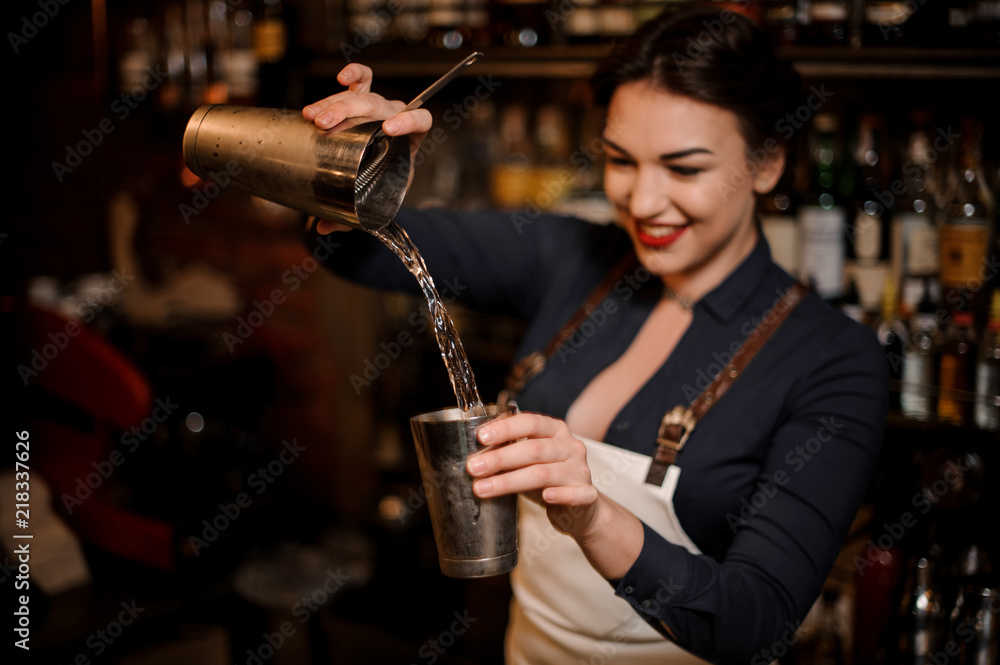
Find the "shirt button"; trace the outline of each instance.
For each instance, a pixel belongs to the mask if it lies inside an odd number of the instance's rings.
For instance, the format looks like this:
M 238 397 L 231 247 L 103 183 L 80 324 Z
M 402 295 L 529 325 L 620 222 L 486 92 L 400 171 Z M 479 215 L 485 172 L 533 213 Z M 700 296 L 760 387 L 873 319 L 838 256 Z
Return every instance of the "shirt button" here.
M 627 432 L 630 428 L 630 423 L 627 421 L 621 421 L 616 424 L 616 430 L 619 432 Z
M 623 590 L 625 594 L 629 595 L 633 593 L 634 591 L 634 586 L 632 585 L 626 585 Z

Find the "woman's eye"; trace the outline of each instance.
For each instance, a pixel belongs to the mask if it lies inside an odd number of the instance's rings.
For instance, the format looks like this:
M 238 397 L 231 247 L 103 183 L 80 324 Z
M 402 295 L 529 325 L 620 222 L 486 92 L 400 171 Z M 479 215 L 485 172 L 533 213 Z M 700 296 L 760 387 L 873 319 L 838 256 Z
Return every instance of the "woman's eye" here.
M 670 166 L 670 170 L 675 173 L 682 176 L 693 176 L 699 174 L 704 170 L 702 168 L 681 166 Z
M 633 163 L 631 160 L 625 157 L 609 155 L 607 159 L 610 164 L 617 166 L 629 166 Z

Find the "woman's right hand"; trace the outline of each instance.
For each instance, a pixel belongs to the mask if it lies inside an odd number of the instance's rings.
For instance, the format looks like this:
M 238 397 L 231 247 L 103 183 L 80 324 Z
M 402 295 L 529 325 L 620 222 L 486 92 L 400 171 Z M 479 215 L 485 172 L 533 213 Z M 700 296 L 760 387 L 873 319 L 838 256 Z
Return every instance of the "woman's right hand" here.
M 372 70 L 367 66 L 351 62 L 337 74 L 337 81 L 348 89 L 306 106 L 302 111 L 303 117 L 321 129 L 337 131 L 339 125 L 349 126 L 364 121 L 383 120 L 382 130 L 389 136 L 409 136 L 411 156 L 415 154 L 432 125 L 432 116 L 426 109 L 418 109 L 401 114 L 406 103 L 396 100 L 390 100 L 370 91 L 373 78 Z M 319 220 L 316 230 L 320 235 L 339 230 L 350 230 L 348 226 L 327 220 Z

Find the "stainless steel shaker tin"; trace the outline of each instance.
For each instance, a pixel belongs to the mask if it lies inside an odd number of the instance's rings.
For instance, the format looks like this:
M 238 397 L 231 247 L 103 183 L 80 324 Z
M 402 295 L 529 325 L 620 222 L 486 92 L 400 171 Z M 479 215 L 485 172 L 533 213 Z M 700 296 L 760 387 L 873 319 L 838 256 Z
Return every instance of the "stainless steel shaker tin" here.
M 368 230 L 377 230 L 392 221 L 401 206 L 407 187 L 411 168 L 408 137 L 388 137 L 380 130 L 381 122 L 366 122 L 334 131 L 322 130 L 303 118 L 300 111 L 228 105 L 204 105 L 191 116 L 183 137 L 184 162 L 199 177 L 232 184 L 254 195 L 308 214 Z
M 517 496 L 513 495 L 484 499 L 477 498 L 472 491 L 472 479 L 466 471 L 466 458 L 484 448 L 476 439 L 476 428 L 492 419 L 512 414 L 515 408 L 487 404 L 487 416 L 468 417 L 457 407 L 414 416 L 410 420 L 437 548 L 440 568 L 444 575 L 457 578 L 474 578 L 504 574 L 514 569 L 518 561 L 517 536 Z

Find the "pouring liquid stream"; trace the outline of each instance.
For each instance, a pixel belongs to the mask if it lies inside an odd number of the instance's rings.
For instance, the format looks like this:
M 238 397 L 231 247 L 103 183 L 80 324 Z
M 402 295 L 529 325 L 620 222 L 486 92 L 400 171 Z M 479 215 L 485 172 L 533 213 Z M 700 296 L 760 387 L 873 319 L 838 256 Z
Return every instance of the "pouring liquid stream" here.
M 486 416 L 486 411 L 478 391 L 471 367 L 456 329 L 438 292 L 422 257 L 406 232 L 393 221 L 381 228 L 369 231 L 397 255 L 417 281 L 427 301 L 435 336 L 459 407 L 466 416 Z

